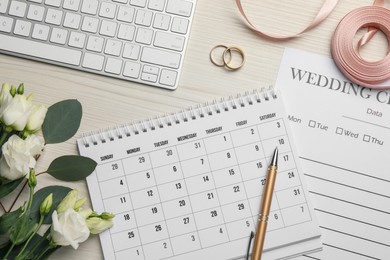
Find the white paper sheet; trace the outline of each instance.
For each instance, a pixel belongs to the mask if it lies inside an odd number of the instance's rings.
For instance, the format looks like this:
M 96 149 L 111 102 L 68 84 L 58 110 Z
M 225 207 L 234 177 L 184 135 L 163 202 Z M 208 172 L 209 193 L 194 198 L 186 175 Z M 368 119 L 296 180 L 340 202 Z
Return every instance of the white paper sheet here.
M 282 92 L 291 126 L 296 139 L 296 143 L 310 193 L 321 228 L 324 250 L 298 259 L 324 259 L 328 260 L 341 259 L 390 259 L 390 91 L 379 91 L 369 89 L 353 84 L 342 75 L 330 58 L 293 49 L 286 49 L 281 63 L 276 85 Z

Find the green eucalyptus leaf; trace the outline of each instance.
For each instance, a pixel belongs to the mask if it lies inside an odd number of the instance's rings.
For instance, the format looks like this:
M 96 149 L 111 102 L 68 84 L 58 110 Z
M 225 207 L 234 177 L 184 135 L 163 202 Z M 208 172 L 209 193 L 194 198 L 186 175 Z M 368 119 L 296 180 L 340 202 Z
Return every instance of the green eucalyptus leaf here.
M 23 180 L 26 177 L 21 177 L 21 178 L 5 183 L 4 182 L 1 186 L 0 184 L 0 199 L 6 196 L 14 190 L 15 190 Z
M 85 179 L 89 175 L 93 172 L 96 167 L 97 163 L 93 160 L 87 157 L 80 156 L 74 155 L 65 155 L 67 156 L 62 156 L 55 159 L 50 165 L 47 171 L 47 173 L 60 180 L 65 181 L 76 181 Z
M 55 210 L 58 205 L 71 189 L 72 188 L 61 186 L 47 186 L 37 191 L 34 195 L 32 204 L 31 209 L 31 214 L 32 218 L 38 221 L 40 217 L 40 206 L 41 204 L 47 196 L 51 193 L 53 194 L 53 202 L 52 207 L 49 213 L 45 216 L 44 223 L 45 224 L 50 224 L 52 220 L 51 219 L 52 212 Z
M 12 243 L 16 245 L 19 245 L 25 242 L 30 236 L 36 228 L 38 224 L 38 221 L 36 221 L 31 217 L 31 213 L 28 209 L 23 215 L 18 218 L 12 226 L 9 231 L 9 238 Z
M 3 234 L 7 233 L 8 231 L 15 222 L 18 217 L 20 212 L 19 209 L 12 212 L 6 213 L 1 216 L 0 217 L 0 235 Z
M 42 130 L 46 145 L 47 144 L 51 144 L 64 142 L 73 136 L 77 131 L 80 125 L 82 114 L 82 107 L 79 101 L 75 100 L 65 100 L 52 105 L 49 107 L 45 118 L 42 126 Z

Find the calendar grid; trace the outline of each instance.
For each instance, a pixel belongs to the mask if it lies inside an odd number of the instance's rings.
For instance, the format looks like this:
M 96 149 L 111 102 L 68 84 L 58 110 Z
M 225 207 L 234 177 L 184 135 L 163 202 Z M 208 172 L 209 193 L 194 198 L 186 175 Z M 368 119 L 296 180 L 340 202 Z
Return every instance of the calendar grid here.
M 163 206 L 162 204 L 160 192 L 157 185 L 158 185 L 156 178 L 154 173 L 155 173 L 153 165 L 153 163 L 150 157 L 150 153 L 147 153 L 150 161 L 151 167 L 151 172 L 153 172 L 154 182 L 155 180 L 156 185 L 156 189 L 160 199 L 161 210 L 163 215 L 164 220 L 163 222 L 165 223 L 168 235 L 168 240 L 169 238 L 170 244 L 169 242 L 172 252 L 173 252 L 172 244 L 171 239 L 171 237 L 169 233 L 169 230 L 166 219 Z
M 260 176 L 245 180 L 244 183 L 246 182 L 256 180 L 254 179 L 264 178 L 268 175 L 265 174 Z M 294 168 L 285 169 L 284 171 L 280 172 L 278 172 L 278 175 L 284 174 L 286 172 L 293 171 L 291 170 L 296 170 L 295 166 Z M 133 190 L 132 192 L 142 191 L 142 190 L 153 187 L 154 185 L 150 186 L 148 186 L 144 188 L 140 189 Z M 115 197 L 117 197 L 117 195 L 109 196 L 110 197 L 105 197 L 101 195 L 104 200 L 107 199 Z M 190 195 L 194 195 L 202 193 L 203 192 L 195 192 L 197 193 L 193 193 Z M 231 185 L 224 185 L 219 187 L 222 188 L 230 186 Z M 163 184 L 167 184 L 175 182 L 176 181 L 170 181 Z M 110 180 L 117 179 L 122 179 L 120 178 L 116 177 Z M 103 184 L 107 181 L 103 181 L 99 183 L 102 184 Z M 254 161 L 249 161 L 251 162 L 255 162 L 259 160 L 252 160 Z M 171 201 L 176 199 L 171 199 L 173 200 L 168 200 Z M 203 174 L 198 174 L 201 175 Z M 189 177 L 185 178 L 186 179 Z M 192 175 L 191 177 L 193 177 Z M 275 191 L 277 191 L 276 189 Z
M 199 240 L 200 246 L 202 249 L 202 243 L 200 239 L 199 238 L 199 230 L 196 224 L 196 220 L 194 216 L 194 220 L 194 221 L 197 235 Z M 181 168 L 182 170 L 183 168 L 181 164 L 180 154 L 177 149 L 177 146 L 175 146 L 175 149 L 178 155 L 179 160 L 179 164 Z M 195 213 L 192 207 L 192 204 L 189 196 L 189 201 L 191 209 L 192 215 L 193 217 L 194 215 L 194 213 Z M 186 183 L 186 187 L 188 186 L 186 180 L 186 178 L 184 178 L 184 181 Z M 184 177 L 184 175 L 182 176 Z
M 127 186 L 126 192 L 130 199 L 131 209 L 118 210 L 117 215 L 124 214 L 129 210 L 134 213 L 134 227 L 122 230 L 118 229 L 110 234 L 121 236 L 123 232 L 136 232 L 139 237 L 139 243 L 135 245 L 123 246 L 114 250 L 115 254 L 125 253 L 138 248 L 142 251 L 142 259 L 148 259 L 147 251 L 150 246 L 169 243 L 170 250 L 166 258 L 200 250 L 247 238 L 256 225 L 258 214 L 256 209 L 259 205 L 258 200 L 261 196 L 262 182 L 266 177 L 266 170 L 270 157 L 264 153 L 267 149 L 266 142 L 268 146 L 276 140 L 281 140 L 290 146 L 279 153 L 280 157 L 292 155 L 289 137 L 284 133 L 261 139 L 261 123 L 248 126 L 239 130 L 227 131 L 207 137 L 180 143 L 151 151 L 147 151 L 138 155 L 120 159 L 124 174 L 112 178 L 106 177 L 98 183 L 103 186 L 119 180 L 125 179 Z M 295 223 L 286 223 L 283 216 L 302 204 L 302 210 L 307 207 L 306 196 L 300 205 L 299 200 L 291 205 L 285 203 L 281 205 L 279 194 L 291 193 L 291 191 L 299 192 L 302 186 L 300 178 L 297 185 L 293 186 L 289 185 L 274 190 L 275 203 L 270 215 L 280 222 L 275 227 L 271 227 L 269 232 L 275 232 L 289 226 L 297 225 L 311 220 L 311 218 Z M 143 232 L 164 223 L 166 231 L 166 236 L 148 241 L 143 241 Z M 161 210 L 162 218 L 149 222 L 145 220 L 141 223 L 137 220 L 138 212 L 146 212 L 159 204 L 157 211 Z M 165 207 L 180 201 L 185 201 L 190 209 L 182 214 L 169 213 L 172 216 L 167 216 Z M 194 227 L 174 234 L 170 232 L 171 224 L 180 219 L 188 219 L 187 223 L 193 221 Z M 187 235 L 199 244 L 182 252 L 174 245 L 174 241 L 185 239 Z M 234 139 L 235 134 L 255 129 L 257 133 L 257 139 L 241 143 Z M 215 241 L 204 244 L 205 235 L 217 228 L 221 234 L 226 233 L 226 240 Z M 193 205 L 200 197 L 198 197 L 215 193 L 216 203 L 206 204 L 195 209 Z M 186 191 L 180 196 L 175 195 L 171 197 L 161 192 L 160 187 L 174 187 L 176 184 Z M 234 207 L 249 210 L 248 215 L 226 219 L 224 211 L 231 211 Z M 180 149 L 196 144 L 202 147 L 203 151 L 182 157 Z M 199 226 L 198 221 L 210 214 L 220 215 L 221 221 Z M 145 192 L 156 193 L 159 199 L 135 203 L 135 197 L 140 196 L 140 200 Z M 153 180 L 137 186 L 132 182 L 141 176 L 149 174 Z M 101 193 L 104 202 L 108 203 L 125 194 L 113 192 L 111 196 Z M 290 163 L 277 176 L 284 176 L 291 171 L 293 175 L 297 169 L 294 163 Z M 211 151 L 207 148 L 217 139 L 223 137 L 228 144 L 224 146 L 214 147 Z M 129 168 L 132 161 L 136 161 L 143 157 L 147 165 L 140 168 Z M 201 180 L 211 182 L 207 189 L 189 188 Z M 228 200 L 220 201 L 232 189 L 240 192 L 244 195 L 230 197 Z M 252 175 L 242 176 L 247 171 L 243 167 L 251 167 L 256 164 L 260 171 L 256 171 Z M 205 163 L 204 169 L 196 170 L 189 168 L 192 163 L 200 161 Z M 249 149 L 255 149 L 261 153 L 255 157 L 242 157 Z M 238 226 L 246 223 L 247 231 L 236 234 Z M 164 160 L 160 158 L 164 153 L 169 151 L 173 159 Z M 222 155 L 227 157 L 223 160 L 228 160 L 226 164 L 217 164 Z M 248 187 L 256 186 L 256 193 L 248 194 Z M 172 174 L 168 179 L 163 178 L 169 168 Z M 283 120 L 268 121 L 265 125 L 277 122 L 284 124 Z M 221 178 L 231 170 L 232 181 L 228 181 L 229 175 Z M 115 242 L 111 241 L 114 247 Z
M 221 214 L 223 218 L 223 226 L 224 226 L 228 236 L 228 240 L 229 239 L 229 235 L 226 227 L 226 223 L 222 209 L 221 205 L 220 198 L 218 191 L 218 190 L 215 184 L 213 172 L 210 164 L 209 155 L 207 151 L 207 148 L 204 142 L 204 138 L 201 138 L 202 142 L 205 148 L 205 153 L 210 170 L 210 174 L 212 177 L 212 178 L 214 185 L 215 190 L 218 201 L 218 206 L 221 210 Z M 220 225 L 215 225 L 218 226 Z

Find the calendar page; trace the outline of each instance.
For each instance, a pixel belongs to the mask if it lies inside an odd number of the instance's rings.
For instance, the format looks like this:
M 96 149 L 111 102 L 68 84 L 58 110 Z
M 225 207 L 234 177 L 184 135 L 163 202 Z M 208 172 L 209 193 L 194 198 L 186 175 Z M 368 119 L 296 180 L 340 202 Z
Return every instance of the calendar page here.
M 126 259 L 137 260 L 160 259 L 233 259 L 245 256 L 251 231 L 256 231 L 263 187 L 266 181 L 267 168 L 275 147 L 279 148 L 279 166 L 262 259 L 279 259 L 321 249 L 319 228 L 309 201 L 300 167 L 281 100 L 275 93 L 267 94 L 257 93 L 190 110 L 154 120 L 116 128 L 108 131 L 86 136 L 78 140 L 80 154 L 94 159 L 98 164 L 95 171 L 87 180 L 94 210 L 111 212 L 116 215 L 113 227 L 100 235 L 105 259 Z

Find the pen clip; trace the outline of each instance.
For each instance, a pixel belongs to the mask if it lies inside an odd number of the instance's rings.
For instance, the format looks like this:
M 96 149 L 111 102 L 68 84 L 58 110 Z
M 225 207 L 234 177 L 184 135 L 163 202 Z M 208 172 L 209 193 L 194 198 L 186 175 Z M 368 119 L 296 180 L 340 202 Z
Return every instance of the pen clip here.
M 252 241 L 254 237 L 254 235 L 255 235 L 253 231 L 251 231 L 250 237 L 247 249 L 246 258 L 246 260 L 249 260 L 249 255 Z

